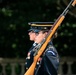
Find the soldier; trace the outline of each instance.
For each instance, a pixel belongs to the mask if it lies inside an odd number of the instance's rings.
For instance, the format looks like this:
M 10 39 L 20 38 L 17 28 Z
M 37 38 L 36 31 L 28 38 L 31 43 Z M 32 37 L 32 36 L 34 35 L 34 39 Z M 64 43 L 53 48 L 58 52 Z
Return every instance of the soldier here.
M 35 75 L 57 75 L 58 71 L 59 61 L 59 56 L 57 51 L 55 47 L 54 47 L 52 42 L 53 38 L 52 38 L 51 42 L 49 39 L 49 42 L 47 46 L 45 51 L 42 56 L 38 59 L 34 74 Z M 35 38 L 35 42 L 38 44 L 42 42 L 42 41 L 46 36 L 53 23 L 51 22 L 32 22 L 30 23 L 32 27 L 36 32 L 37 30 L 37 36 Z M 28 67 L 28 69 L 31 65 L 33 61 L 33 55 L 35 51 L 34 49 L 31 49 L 31 51 L 29 55 L 27 55 L 27 58 L 29 61 L 25 61 L 28 63 L 26 64 L 27 66 L 30 61 L 30 64 Z M 55 36 L 57 36 L 56 34 Z
M 35 42 L 36 35 L 37 36 L 38 35 L 38 31 L 36 30 L 29 24 L 30 26 L 30 30 L 29 28 L 28 33 L 30 41 L 33 41 L 34 42 L 32 46 L 29 50 L 26 58 L 25 67 L 25 71 L 27 71 L 27 70 L 30 66 L 33 60 L 29 60 L 30 58 L 30 52 L 32 56 L 31 50 L 38 44 Z M 28 66 L 27 64 L 28 62 Z

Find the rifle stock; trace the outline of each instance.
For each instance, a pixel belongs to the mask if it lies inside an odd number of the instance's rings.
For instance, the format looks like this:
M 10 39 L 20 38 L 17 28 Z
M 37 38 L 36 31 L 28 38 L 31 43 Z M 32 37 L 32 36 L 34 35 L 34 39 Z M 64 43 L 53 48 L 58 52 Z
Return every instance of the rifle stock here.
M 49 41 L 49 39 L 50 41 L 52 37 L 58 28 L 61 24 L 64 19 L 66 14 L 68 13 L 69 9 L 68 9 L 70 5 L 71 5 L 75 6 L 76 0 L 72 0 L 68 5 L 61 15 L 60 15 L 53 25 L 52 28 L 51 27 L 46 37 L 45 36 L 45 40 L 41 46 L 38 50 L 35 56 L 34 57 L 33 63 L 32 64 L 29 69 L 28 69 L 24 75 L 34 75 L 34 73 L 37 61 L 40 56 L 41 56 L 45 49 Z M 73 4 L 72 5 L 72 3 L 73 3 Z

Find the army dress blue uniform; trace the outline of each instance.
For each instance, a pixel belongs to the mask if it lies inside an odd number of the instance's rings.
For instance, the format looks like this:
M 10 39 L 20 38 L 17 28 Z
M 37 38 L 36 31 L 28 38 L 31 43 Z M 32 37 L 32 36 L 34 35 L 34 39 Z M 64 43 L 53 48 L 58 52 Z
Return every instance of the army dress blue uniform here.
M 32 63 L 33 61 L 33 56 L 34 52 L 33 49 L 37 44 L 38 43 L 33 43 L 32 47 L 29 49 L 25 62 L 25 72 L 26 72 Z
M 43 54 L 40 58 L 40 59 L 37 63 L 35 70 L 34 75 L 57 75 L 58 74 L 59 60 L 59 56 L 55 48 L 52 43 L 53 42 L 49 42 L 49 43 L 46 48 L 45 52 Z M 33 61 L 33 55 L 35 51 L 33 51 L 34 46 L 28 53 L 26 60 L 25 66 L 27 70 L 28 70 L 31 65 Z

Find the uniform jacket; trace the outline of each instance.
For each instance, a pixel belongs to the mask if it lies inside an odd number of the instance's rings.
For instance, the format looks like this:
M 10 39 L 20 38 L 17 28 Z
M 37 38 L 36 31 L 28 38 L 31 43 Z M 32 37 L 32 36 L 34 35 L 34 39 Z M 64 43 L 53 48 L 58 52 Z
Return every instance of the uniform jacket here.
M 43 54 L 40 58 L 39 61 L 38 61 L 36 66 L 34 75 L 57 75 L 58 71 L 59 63 L 59 57 L 58 53 L 52 43 L 50 42 L 46 48 L 45 52 Z M 31 65 L 33 61 L 33 57 L 34 51 L 31 50 L 35 47 L 31 47 L 33 48 L 29 50 L 31 51 L 29 51 L 27 56 L 25 66 L 27 70 Z

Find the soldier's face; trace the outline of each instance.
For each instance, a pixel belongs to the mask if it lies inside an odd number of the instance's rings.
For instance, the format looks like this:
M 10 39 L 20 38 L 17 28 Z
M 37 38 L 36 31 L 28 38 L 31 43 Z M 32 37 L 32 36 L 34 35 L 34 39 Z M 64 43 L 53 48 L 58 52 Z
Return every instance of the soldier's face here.
M 36 35 L 37 34 L 33 31 L 30 31 L 28 34 L 31 41 L 35 41 Z
M 47 34 L 47 32 L 43 33 L 41 30 L 38 35 L 37 37 L 36 35 L 35 41 L 36 43 L 40 43 L 45 37 Z

